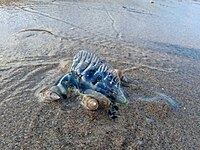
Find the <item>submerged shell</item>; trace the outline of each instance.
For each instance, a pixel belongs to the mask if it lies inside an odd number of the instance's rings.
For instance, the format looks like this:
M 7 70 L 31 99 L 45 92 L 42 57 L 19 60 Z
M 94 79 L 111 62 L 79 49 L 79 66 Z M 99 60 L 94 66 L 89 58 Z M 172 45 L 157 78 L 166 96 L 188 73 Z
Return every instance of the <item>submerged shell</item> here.
M 91 89 L 95 91 L 99 92 L 104 95 L 110 99 L 114 101 L 119 93 L 123 95 L 124 96 L 122 92 L 121 93 L 120 83 L 120 79 L 115 71 L 113 67 L 104 61 L 95 53 L 88 51 L 83 50 L 76 54 L 73 60 L 72 66 L 71 67 L 71 71 L 74 77 L 76 78 L 78 85 L 79 90 L 83 92 L 88 89 Z M 127 102 L 123 102 L 121 103 L 125 103 Z

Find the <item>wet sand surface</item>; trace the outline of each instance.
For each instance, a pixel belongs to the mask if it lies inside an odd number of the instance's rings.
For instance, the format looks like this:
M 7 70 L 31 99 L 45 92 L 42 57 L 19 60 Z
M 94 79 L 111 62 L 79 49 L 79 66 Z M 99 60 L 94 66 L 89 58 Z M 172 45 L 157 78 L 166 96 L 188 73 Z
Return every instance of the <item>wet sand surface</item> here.
M 7 2 L 1 1 L 0 12 L 0 80 L 0 149 L 109 149 L 200 149 L 200 48 L 199 44 L 200 40 L 198 28 L 200 24 L 200 1 L 156 1 L 152 4 L 148 1 L 93 1 L 45 1 Z M 114 122 L 108 118 L 105 110 L 101 109 L 92 114 L 87 112 L 80 104 L 81 96 L 74 94 L 66 101 L 60 101 L 49 103 L 41 102 L 38 98 L 38 92 L 42 89 L 52 85 L 64 74 L 71 63 L 72 58 L 80 49 L 87 49 L 98 53 L 115 68 L 123 70 L 132 81 L 128 84 L 123 84 L 123 89 L 129 101 L 129 105 L 119 105 L 120 111 L 120 117 Z

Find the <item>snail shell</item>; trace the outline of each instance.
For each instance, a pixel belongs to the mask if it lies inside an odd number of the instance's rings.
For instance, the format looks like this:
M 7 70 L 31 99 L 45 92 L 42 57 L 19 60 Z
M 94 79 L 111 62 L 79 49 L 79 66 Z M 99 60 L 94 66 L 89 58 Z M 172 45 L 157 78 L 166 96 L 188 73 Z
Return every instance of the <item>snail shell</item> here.
M 43 99 L 44 99 L 48 101 L 50 101 L 59 100 L 60 98 L 60 96 L 55 92 L 50 89 L 45 89 L 45 90 L 42 94 L 41 92 Z
M 95 98 L 88 96 L 84 96 L 82 102 L 81 100 L 81 104 L 89 110 L 97 110 L 98 106 L 99 106 L 98 102 Z
M 99 104 L 104 107 L 107 108 L 109 108 L 111 104 L 111 102 L 107 99 L 101 99 L 100 101 L 99 99 Z

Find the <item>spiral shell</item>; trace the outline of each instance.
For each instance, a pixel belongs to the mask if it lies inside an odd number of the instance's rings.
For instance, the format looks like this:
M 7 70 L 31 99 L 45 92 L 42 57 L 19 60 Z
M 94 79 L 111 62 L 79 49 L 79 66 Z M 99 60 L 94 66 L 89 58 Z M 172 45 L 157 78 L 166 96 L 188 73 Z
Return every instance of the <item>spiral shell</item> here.
M 107 99 L 102 99 L 98 101 L 100 105 L 106 108 L 109 108 L 111 104 L 111 102 Z
M 89 110 L 97 110 L 97 109 L 99 105 L 97 100 L 96 99 L 89 96 L 84 96 L 81 102 L 81 104 Z

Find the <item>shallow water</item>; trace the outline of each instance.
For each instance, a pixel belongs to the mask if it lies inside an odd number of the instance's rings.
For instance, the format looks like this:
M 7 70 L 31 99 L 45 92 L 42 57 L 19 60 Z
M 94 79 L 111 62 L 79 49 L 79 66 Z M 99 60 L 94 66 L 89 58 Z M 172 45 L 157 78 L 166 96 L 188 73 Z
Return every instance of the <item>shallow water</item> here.
M 200 23 L 199 14 L 199 1 L 156 1 L 152 4 L 148 1 L 117 1 L 113 2 L 103 1 L 52 1 L 44 0 L 42 1 L 29 1 L 16 3 L 7 3 L 0 8 L 0 51 L 0 80 L 0 149 L 69 149 L 75 146 L 78 149 L 130 149 L 175 149 L 200 149 L 199 143 L 200 111 L 199 95 L 200 91 L 200 59 L 199 32 L 198 27 Z M 127 106 L 120 105 L 120 117 L 114 122 L 108 119 L 106 112 L 101 109 L 93 114 L 87 112 L 80 104 L 81 96 L 73 95 L 66 101 L 61 101 L 50 103 L 42 103 L 38 98 L 38 92 L 45 87 L 53 85 L 66 71 L 70 65 L 72 58 L 80 49 L 88 49 L 98 53 L 115 68 L 122 69 L 131 80 L 130 84 L 123 84 L 123 89 L 130 102 Z
M 153 4 L 146 0 L 138 1 L 116 1 L 112 2 L 102 1 L 52 1 L 44 0 L 42 1 L 38 1 L 24 2 L 19 4 L 17 3 L 11 3 L 9 7 L 2 6 L 0 10 L 1 11 L 0 15 L 1 21 L 0 26 L 2 30 L 0 32 L 0 38 L 1 40 L 24 29 L 31 28 L 47 29 L 55 33 L 59 32 L 61 35 L 70 34 L 75 34 L 81 36 L 89 35 L 92 36 L 97 36 L 110 37 L 128 42 L 138 46 L 143 46 L 143 44 L 150 42 L 154 42 L 170 44 L 185 47 L 199 49 L 199 44 L 200 40 L 198 27 L 200 26 L 200 6 L 198 1 L 157 1 Z

